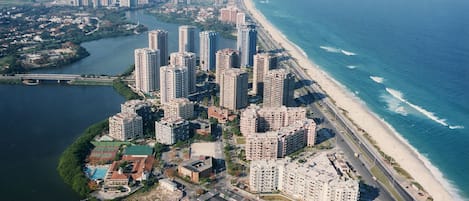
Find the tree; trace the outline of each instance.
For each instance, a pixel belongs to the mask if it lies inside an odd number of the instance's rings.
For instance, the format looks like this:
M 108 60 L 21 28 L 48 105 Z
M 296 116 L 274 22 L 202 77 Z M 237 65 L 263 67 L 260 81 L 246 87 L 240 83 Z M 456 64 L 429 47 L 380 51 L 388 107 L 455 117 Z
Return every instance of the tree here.
M 172 178 L 174 178 L 176 175 L 176 170 L 173 168 L 169 168 L 165 170 L 164 173 L 167 177 Z
M 206 111 L 204 110 L 200 113 L 200 117 L 203 119 L 207 119 L 208 117 L 208 115 Z

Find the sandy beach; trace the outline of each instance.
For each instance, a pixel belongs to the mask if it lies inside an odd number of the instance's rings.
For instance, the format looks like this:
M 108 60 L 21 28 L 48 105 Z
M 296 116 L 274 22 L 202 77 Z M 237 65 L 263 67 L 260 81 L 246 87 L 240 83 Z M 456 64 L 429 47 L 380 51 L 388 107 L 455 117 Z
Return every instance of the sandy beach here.
M 401 167 L 411 174 L 414 179 L 423 186 L 426 191 L 437 201 L 443 201 L 454 200 L 449 191 L 449 184 L 438 170 L 432 166 L 428 160 L 423 157 L 386 123 L 381 120 L 374 114 L 357 98 L 352 93 L 348 91 L 315 64 L 299 49 L 290 41 L 259 12 L 256 10 L 252 0 L 244 0 L 245 5 L 251 14 L 278 43 L 281 44 L 290 55 L 297 60 L 300 65 L 307 70 L 307 74 L 320 85 L 323 90 L 335 101 L 337 106 L 348 111 L 348 116 L 359 126 L 372 136 L 379 146 L 385 153 L 394 158 Z

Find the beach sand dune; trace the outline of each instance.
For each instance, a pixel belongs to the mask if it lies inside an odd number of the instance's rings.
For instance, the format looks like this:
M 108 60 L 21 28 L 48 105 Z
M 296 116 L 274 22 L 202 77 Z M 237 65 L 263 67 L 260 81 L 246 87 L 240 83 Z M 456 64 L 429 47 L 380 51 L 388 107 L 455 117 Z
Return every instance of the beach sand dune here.
M 359 126 L 372 136 L 382 151 L 391 156 L 407 171 L 412 175 L 417 182 L 421 184 L 430 195 L 437 201 L 446 201 L 453 200 L 449 192 L 445 187 L 449 186 L 443 178 L 442 174 L 435 168 L 428 168 L 432 165 L 426 159 L 422 157 L 399 135 L 386 123 L 381 120 L 374 114 L 358 99 L 337 82 L 310 60 L 291 42 L 264 17 L 260 12 L 256 10 L 252 0 L 244 0 L 245 5 L 254 18 L 261 23 L 264 29 L 272 36 L 274 40 L 281 44 L 290 55 L 297 60 L 300 65 L 307 70 L 307 74 L 320 85 L 323 90 L 335 101 L 337 106 L 348 111 L 348 116 Z

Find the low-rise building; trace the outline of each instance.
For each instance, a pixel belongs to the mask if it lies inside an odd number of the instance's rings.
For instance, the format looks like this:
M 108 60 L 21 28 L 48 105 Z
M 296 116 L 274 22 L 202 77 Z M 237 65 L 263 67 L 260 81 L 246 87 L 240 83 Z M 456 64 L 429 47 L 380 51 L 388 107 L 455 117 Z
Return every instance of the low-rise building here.
M 228 121 L 233 121 L 236 117 L 236 115 L 232 114 L 228 109 L 224 109 L 214 106 L 210 106 L 208 109 L 208 118 L 214 118 L 218 120 L 218 122 L 223 124 L 227 122 Z
M 187 140 L 189 137 L 189 122 L 184 120 L 180 118 L 164 118 L 159 121 L 160 122 L 155 122 L 155 129 L 156 141 L 162 144 L 168 145 L 172 145 L 178 142 L 179 141 Z
M 154 157 L 141 157 L 123 156 L 122 160 L 113 162 L 108 170 L 104 179 L 104 184 L 103 188 L 110 191 L 117 190 L 122 187 L 127 187 L 134 182 L 139 181 L 143 181 L 147 180 L 153 168 Z
M 211 176 L 213 165 L 212 157 L 205 156 L 201 156 L 198 158 L 192 159 L 188 161 L 184 162 L 178 166 L 178 174 L 182 177 L 186 177 L 190 178 L 191 181 L 197 183 L 203 178 L 207 178 Z

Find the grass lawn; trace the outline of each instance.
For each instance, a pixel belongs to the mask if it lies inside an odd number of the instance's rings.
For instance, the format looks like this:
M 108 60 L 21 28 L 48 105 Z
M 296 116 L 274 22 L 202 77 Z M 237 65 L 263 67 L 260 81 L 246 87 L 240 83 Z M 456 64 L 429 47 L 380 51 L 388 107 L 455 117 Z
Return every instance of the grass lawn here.
M 275 194 L 271 195 L 264 195 L 260 196 L 261 199 L 269 201 L 293 201 L 292 199 L 288 199 L 287 197 L 280 195 Z
M 246 143 L 246 139 L 243 137 L 240 137 L 236 138 L 236 143 L 239 144 L 245 144 Z

